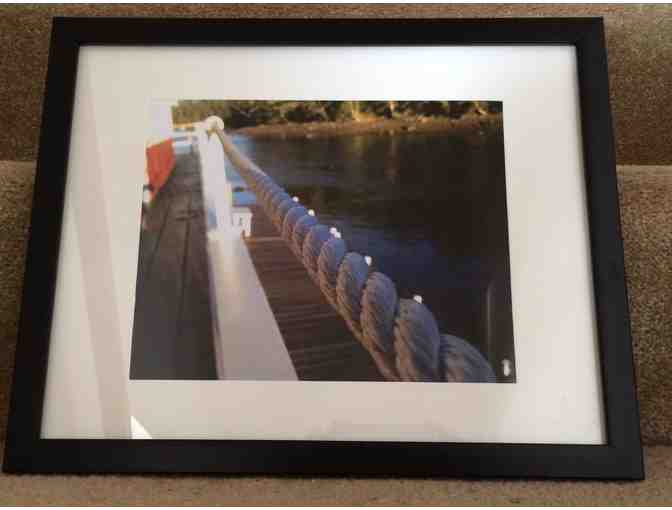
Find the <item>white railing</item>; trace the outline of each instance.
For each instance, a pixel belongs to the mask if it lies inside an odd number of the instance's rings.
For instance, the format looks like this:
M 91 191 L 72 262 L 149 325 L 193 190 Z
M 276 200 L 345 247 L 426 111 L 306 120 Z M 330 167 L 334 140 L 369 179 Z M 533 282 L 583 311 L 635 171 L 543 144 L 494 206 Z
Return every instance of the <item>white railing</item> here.
M 249 235 L 251 226 L 252 214 L 248 207 L 234 207 L 232 187 L 226 176 L 226 167 L 229 163 L 216 136 L 209 137 L 201 124 L 196 133 L 202 179 L 209 277 L 209 286 L 217 371 L 219 379 L 262 380 L 297 380 L 297 375 L 243 239 L 243 235 Z

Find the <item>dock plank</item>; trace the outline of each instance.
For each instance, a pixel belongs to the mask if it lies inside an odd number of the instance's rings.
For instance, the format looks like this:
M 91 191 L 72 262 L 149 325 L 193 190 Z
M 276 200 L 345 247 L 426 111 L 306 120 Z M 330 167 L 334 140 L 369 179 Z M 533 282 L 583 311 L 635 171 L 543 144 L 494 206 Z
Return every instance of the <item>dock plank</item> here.
M 212 332 L 212 314 L 209 293 L 205 229 L 200 177 L 197 160 L 191 155 L 178 156 L 174 172 L 150 208 L 141 235 L 131 366 L 131 379 L 216 379 L 216 365 Z M 253 204 L 252 236 L 246 239 L 247 249 L 300 380 L 327 381 L 377 381 L 383 379 L 368 353 L 354 337 L 341 317 L 331 306 L 260 207 Z
M 177 157 L 175 169 L 149 210 L 141 233 L 130 373 L 131 379 L 160 380 L 201 379 L 216 379 L 215 363 L 207 281 L 207 261 L 205 257 L 205 229 L 202 208 L 198 163 L 194 156 L 185 155 Z
M 206 233 L 203 202 L 199 172 L 196 159 L 191 158 L 184 163 L 189 165 L 188 179 L 184 183 L 189 189 L 189 202 L 187 210 L 179 219 L 187 224 L 185 251 L 183 262 L 183 289 L 181 295 L 180 311 L 176 328 L 176 345 L 181 357 L 179 364 L 180 370 L 180 379 L 217 379 L 216 362 L 212 330 L 212 312 L 209 291 L 209 279 L 206 246 Z

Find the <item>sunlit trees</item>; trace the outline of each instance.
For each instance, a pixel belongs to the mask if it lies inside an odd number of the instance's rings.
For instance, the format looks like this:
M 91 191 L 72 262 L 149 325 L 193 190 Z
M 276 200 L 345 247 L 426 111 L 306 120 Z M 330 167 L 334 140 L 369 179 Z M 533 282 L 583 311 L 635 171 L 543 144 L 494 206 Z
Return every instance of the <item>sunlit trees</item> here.
M 458 118 L 468 114 L 485 115 L 502 112 L 502 102 L 478 101 L 299 101 L 236 101 L 214 100 L 182 100 L 173 109 L 173 119 L 176 124 L 181 124 L 199 121 L 211 115 L 216 115 L 222 118 L 227 126 L 234 128 L 267 124 L 362 121 L 379 119 Z

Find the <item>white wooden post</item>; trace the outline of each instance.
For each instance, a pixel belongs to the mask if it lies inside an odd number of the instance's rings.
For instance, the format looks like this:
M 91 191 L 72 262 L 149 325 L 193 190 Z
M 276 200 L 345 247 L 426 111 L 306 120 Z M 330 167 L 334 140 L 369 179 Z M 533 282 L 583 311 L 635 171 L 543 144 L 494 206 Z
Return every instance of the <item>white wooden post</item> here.
M 222 236 L 229 237 L 233 234 L 232 209 L 233 205 L 232 188 L 226 177 L 224 152 L 218 138 L 213 136 L 208 140 L 208 146 L 206 151 L 208 155 L 205 172 L 208 176 L 208 180 L 206 193 L 210 194 L 212 203 L 215 211 L 215 215 L 217 226 L 217 230 Z
M 209 267 L 210 295 L 213 311 L 213 328 L 217 370 L 219 379 L 264 380 L 297 380 L 297 375 L 267 299 L 242 235 L 250 235 L 252 214 L 248 207 L 234 207 L 232 187 L 226 176 L 226 164 L 230 164 L 224 153 L 222 143 L 217 135 L 208 138 L 204 130 L 214 126 L 223 130 L 223 122 L 214 116 L 201 123 L 199 135 L 199 150 L 202 155 L 201 161 L 203 180 L 203 190 L 206 215 L 211 223 L 207 229 L 207 248 Z

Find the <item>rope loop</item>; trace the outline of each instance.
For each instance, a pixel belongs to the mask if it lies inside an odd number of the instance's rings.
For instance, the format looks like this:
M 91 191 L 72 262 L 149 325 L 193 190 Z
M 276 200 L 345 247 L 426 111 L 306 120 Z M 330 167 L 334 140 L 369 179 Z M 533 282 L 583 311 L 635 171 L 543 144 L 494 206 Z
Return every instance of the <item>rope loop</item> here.
M 307 234 L 303 244 L 302 257 L 303 262 L 309 273 L 312 278 L 317 281 L 317 263 L 322 247 L 331 236 L 328 226 L 317 224 L 312 226 Z
M 298 220 L 304 216 L 308 215 L 306 207 L 301 206 L 297 206 L 290 209 L 286 215 L 283 222 L 282 227 L 281 234 L 284 239 L 290 244 L 292 240 L 292 235 L 295 226 Z
M 265 200 L 268 194 L 281 188 L 271 181 L 267 179 L 263 179 L 258 181 L 256 191 L 261 203 L 265 202 Z
M 335 237 L 331 237 L 322 247 L 318 260 L 317 268 L 318 279 L 320 287 L 332 306 L 337 307 L 336 287 L 339 269 L 341 263 L 347 252 L 347 245 L 343 239 Z
M 274 185 L 264 182 L 259 183 L 254 183 L 248 188 L 255 194 L 257 198 L 257 202 L 263 206 L 263 196 L 268 192 L 269 188 Z
M 264 208 L 266 212 L 270 214 L 272 207 L 272 202 L 274 198 L 282 194 L 286 194 L 284 190 L 280 187 L 276 185 L 276 188 L 269 188 L 265 194 L 259 200 L 261 204 Z M 288 194 L 286 198 L 290 198 Z
M 361 301 L 362 308 L 361 313 L 361 324 L 364 337 L 368 343 L 367 347 L 371 353 L 378 367 L 386 378 L 392 380 L 400 380 L 396 369 L 394 341 L 394 332 L 395 318 L 397 313 L 398 297 L 395 285 L 390 278 L 379 272 L 373 272 L 366 283 Z
M 490 365 L 477 349 L 463 339 L 455 336 L 444 334 L 441 338 L 439 355 L 440 369 L 442 380 L 449 382 L 467 382 L 490 383 L 496 382 L 496 377 Z
M 266 203 L 270 197 L 276 193 L 284 191 L 279 185 L 272 181 L 267 181 L 267 185 L 264 188 L 260 197 L 259 197 L 262 203 Z
M 433 315 L 424 305 L 413 300 L 401 299 L 398 306 L 398 313 L 395 321 L 394 334 L 394 346 L 396 353 L 396 367 L 402 379 L 409 381 L 439 381 L 439 350 L 441 338 L 438 327 Z
M 363 256 L 355 252 L 351 252 L 346 254 L 339 268 L 336 288 L 337 300 L 339 311 L 343 316 L 353 332 L 361 339 L 362 337 L 362 331 L 360 319 L 362 294 L 368 278 L 370 269 Z
M 256 178 L 264 178 L 270 180 L 271 182 L 275 182 L 274 181 L 269 175 L 262 171 L 257 169 L 251 169 L 250 175 L 251 175 Z
M 270 202 L 270 206 L 267 209 L 267 213 L 272 221 L 275 213 L 280 204 L 287 200 L 291 201 L 291 197 L 286 192 L 282 191 L 273 195 L 273 197 Z
M 276 208 L 272 220 L 279 232 L 282 232 L 282 226 L 284 219 L 286 215 L 292 208 L 297 207 L 296 203 L 290 199 L 282 201 Z
M 292 240 L 290 246 L 298 258 L 302 258 L 304 241 L 310 229 L 317 224 L 317 217 L 307 214 L 299 219 L 296 223 L 292 235 Z
M 267 175 L 259 172 L 254 172 L 250 174 L 249 174 L 253 182 L 254 182 L 258 184 L 270 183 L 274 183 L 271 178 Z
M 250 187 L 256 192 L 263 190 L 265 184 L 272 184 L 268 176 L 265 176 L 257 174 L 248 174 L 248 179 L 247 179 L 250 183 Z
M 395 285 L 390 278 L 379 272 L 373 272 L 367 283 L 362 299 L 362 327 L 375 346 L 384 352 L 392 352 L 394 348 L 393 332 L 398 301 L 398 297 Z

